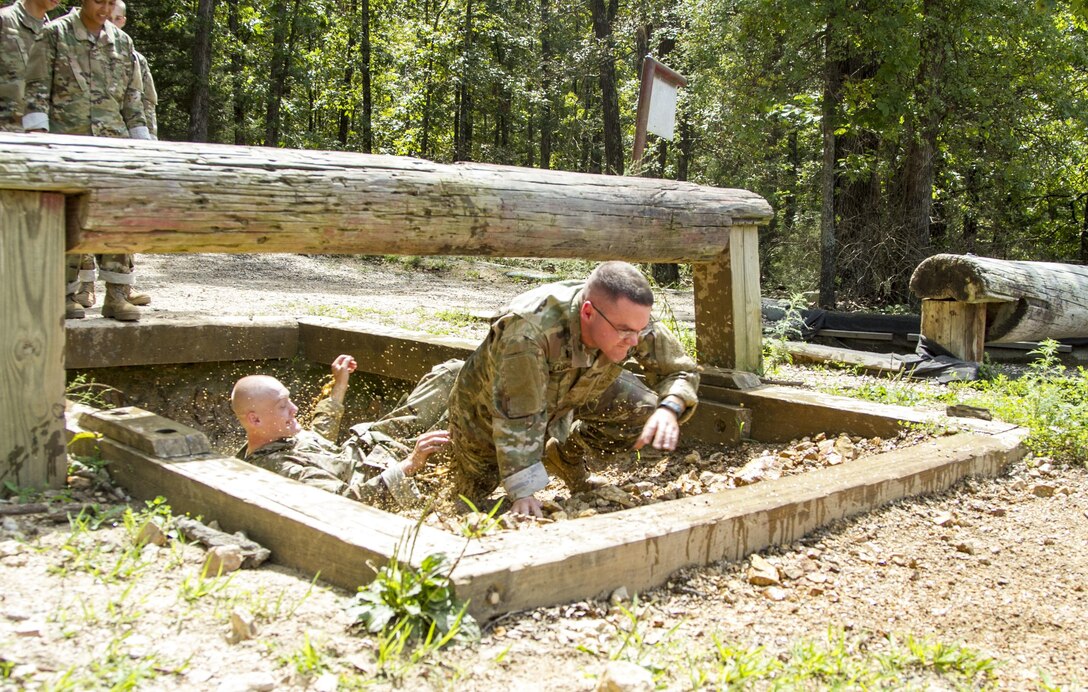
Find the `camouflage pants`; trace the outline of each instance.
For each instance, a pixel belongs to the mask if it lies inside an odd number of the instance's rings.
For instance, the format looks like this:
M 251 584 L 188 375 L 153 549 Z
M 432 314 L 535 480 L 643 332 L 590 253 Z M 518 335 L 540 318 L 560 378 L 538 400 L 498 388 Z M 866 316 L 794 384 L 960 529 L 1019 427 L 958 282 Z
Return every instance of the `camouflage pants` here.
M 439 429 L 447 423 L 449 402 L 454 383 L 464 361 L 455 359 L 451 359 L 436 366 L 422 378 L 413 390 L 400 401 L 395 409 L 375 422 L 359 424 L 369 430 L 379 432 L 397 440 L 410 444 L 421 435 L 430 430 Z M 360 426 L 354 426 L 351 431 L 355 431 Z
M 133 256 L 129 254 L 66 254 L 66 294 L 71 295 L 77 292 L 80 283 L 92 283 L 97 279 L 94 271 L 97 260 L 98 272 L 97 277 L 107 283 L 132 285 L 134 281 L 133 271 L 134 267 Z
M 631 450 L 646 422 L 656 410 L 659 396 L 631 372 L 624 370 L 598 399 L 572 411 L 574 422 L 566 439 L 558 440 L 560 454 L 569 463 L 583 464 L 598 457 Z M 501 483 L 494 441 L 489 427 L 457 424 L 467 418 L 451 416 L 451 466 L 455 493 L 467 498 L 483 511 L 487 511 L 486 500 Z M 477 419 L 490 420 L 491 414 L 487 402 L 476 399 L 468 403 Z M 455 394 L 451 406 L 459 406 L 471 393 Z

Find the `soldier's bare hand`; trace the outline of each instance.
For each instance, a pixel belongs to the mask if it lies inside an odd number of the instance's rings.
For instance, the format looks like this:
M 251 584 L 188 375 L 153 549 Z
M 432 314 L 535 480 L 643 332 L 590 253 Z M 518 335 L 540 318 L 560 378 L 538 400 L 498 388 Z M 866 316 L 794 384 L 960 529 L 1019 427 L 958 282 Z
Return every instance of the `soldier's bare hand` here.
M 529 517 L 543 518 L 542 505 L 540 501 L 532 495 L 515 501 L 512 506 L 511 513 L 515 515 L 519 515 Z
M 675 449 L 679 436 L 679 425 L 676 414 L 666 408 L 658 408 L 645 425 L 641 434 L 635 444 L 634 449 L 640 449 L 647 444 L 651 444 L 653 448 L 668 451 Z
M 425 467 L 427 459 L 431 455 L 440 450 L 449 443 L 449 433 L 445 430 L 428 431 L 419 437 L 412 452 L 407 461 L 408 462 L 403 469 L 406 475 L 413 475 Z

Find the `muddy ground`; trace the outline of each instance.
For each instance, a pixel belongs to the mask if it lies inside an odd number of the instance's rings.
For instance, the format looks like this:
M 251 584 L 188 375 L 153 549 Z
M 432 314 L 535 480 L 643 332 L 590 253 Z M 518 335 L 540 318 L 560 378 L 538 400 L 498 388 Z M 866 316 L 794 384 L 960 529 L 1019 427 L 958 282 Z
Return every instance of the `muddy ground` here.
M 96 531 L 73 529 L 60 515 L 5 515 L 0 524 L 0 681 L 4 689 L 325 689 L 365 687 L 419 689 L 593 689 L 611 659 L 635 661 L 665 690 L 724 685 L 727 674 L 716 654 L 727 641 L 747 651 L 760 647 L 783 662 L 800 643 L 838 641 L 861 656 L 889 650 L 889 637 L 961 645 L 994 663 L 993 672 L 964 681 L 937 674 L 936 663 L 889 686 L 921 689 L 994 686 L 1003 689 L 1078 689 L 1088 682 L 1088 471 L 1029 457 L 998 478 L 971 480 L 940 496 L 911 499 L 822 529 L 794 544 L 764 551 L 779 584 L 752 584 L 750 559 L 676 573 L 666 586 L 641 594 L 558 605 L 486 622 L 481 642 L 423 656 L 420 662 L 388 656 L 377 638 L 349 633 L 345 608 L 353 595 L 271 564 L 218 580 L 200 579 L 204 550 L 178 541 L 133 551 L 130 526 L 104 524 Z M 534 281 L 494 265 L 457 261 L 421 266 L 341 257 L 271 256 L 140 256 L 140 286 L 153 294 L 152 309 L 161 317 L 184 313 L 321 315 L 396 324 L 418 330 L 444 330 L 453 313 L 485 313 Z M 741 450 L 688 449 L 656 470 L 656 484 L 616 483 L 659 500 L 728 485 L 751 458 L 780 458 L 783 472 L 795 472 L 865 454 L 861 439 L 849 443 L 858 449 L 837 459 L 834 430 L 829 438 L 773 448 L 752 445 Z M 78 478 L 71 500 L 118 504 L 117 492 Z M 793 368 L 777 376 L 812 386 L 817 378 L 837 377 L 846 388 L 862 378 Z M 249 612 L 257 629 L 253 637 L 230 643 L 231 616 Z M 670 303 L 681 319 L 690 314 L 690 293 L 671 293 Z M 461 333 L 478 338 L 483 323 L 466 320 Z M 829 678 L 815 673 L 806 687 L 819 690 Z M 611 509 L 588 497 L 585 510 Z M 568 494 L 553 487 L 561 511 Z

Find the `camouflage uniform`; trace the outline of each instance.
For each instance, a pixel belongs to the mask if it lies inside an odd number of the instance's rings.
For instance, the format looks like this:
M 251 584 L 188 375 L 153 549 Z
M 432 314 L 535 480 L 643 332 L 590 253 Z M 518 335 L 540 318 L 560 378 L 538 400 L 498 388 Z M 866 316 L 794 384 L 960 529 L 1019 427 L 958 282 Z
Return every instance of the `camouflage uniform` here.
M 451 359 L 434 367 L 425 375 L 411 392 L 402 399 L 394 410 L 377 421 L 369 423 L 362 423 L 352 427 L 352 432 L 358 434 L 369 430 L 379 432 L 406 443 L 414 443 L 419 436 L 428 431 L 442 428 L 448 423 L 448 409 L 450 397 L 454 382 L 464 363 L 462 360 Z
M 549 478 L 542 459 L 548 438 L 556 439 L 565 458 L 584 458 L 587 452 L 612 452 L 630 449 L 660 401 L 672 394 L 687 404 L 683 420 L 689 419 L 697 403 L 698 367 L 671 333 L 659 324 L 629 353 L 642 367 L 647 382 L 582 343 L 579 311 L 584 301 L 585 281 L 566 281 L 539 287 L 516 298 L 493 324 L 489 335 L 464 364 L 450 397 L 451 462 L 456 490 L 479 506 L 500 483 L 512 501 L 529 496 L 547 485 Z
M 142 102 L 143 83 L 130 36 L 107 21 L 96 38 L 85 28 L 77 6 L 68 14 L 47 24 L 30 51 L 26 74 L 26 108 L 21 122 L 26 131 L 42 129 L 57 134 L 83 135 L 150 139 Z M 108 283 L 129 285 L 133 283 L 131 254 L 101 255 L 99 276 Z M 67 255 L 67 294 L 73 295 L 81 282 L 93 281 L 93 259 L 88 255 Z
M 48 19 L 40 20 L 29 14 L 20 0 L 0 10 L 0 131 L 9 132 L 23 132 L 22 120 L 23 112 L 25 76 L 29 54 L 36 37 L 40 34 Z
M 152 139 L 157 140 L 157 93 L 147 59 L 142 53 L 135 51 L 135 55 L 139 65 L 143 89 L 142 94 L 142 103 L 148 129 Z
M 407 456 L 410 450 L 387 436 L 377 432 L 364 431 L 360 434 L 353 433 L 342 447 L 331 441 L 338 437 L 344 406 L 330 399 L 324 399 L 317 405 L 311 430 L 304 430 L 295 436 L 270 443 L 251 453 L 244 446 L 235 456 L 270 471 L 334 493 L 391 511 L 412 506 L 418 501 L 419 495 L 414 482 L 402 472 L 399 461 Z

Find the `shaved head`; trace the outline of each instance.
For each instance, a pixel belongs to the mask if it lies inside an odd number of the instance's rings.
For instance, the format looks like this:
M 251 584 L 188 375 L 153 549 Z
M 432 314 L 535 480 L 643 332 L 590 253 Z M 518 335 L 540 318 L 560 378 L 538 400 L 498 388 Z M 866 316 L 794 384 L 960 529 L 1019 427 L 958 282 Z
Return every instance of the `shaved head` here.
M 286 389 L 279 380 L 273 377 L 264 375 L 253 375 L 241 378 L 235 385 L 231 394 L 231 407 L 236 416 L 241 420 L 247 413 L 264 409 L 268 403 L 279 397 L 281 392 Z
M 241 378 L 235 385 L 231 394 L 231 407 L 247 435 L 248 448 L 251 452 L 273 441 L 288 438 L 298 434 L 302 428 L 296 417 L 299 408 L 291 401 L 289 390 L 276 378 L 264 375 L 253 375 Z

